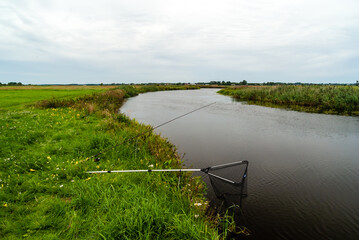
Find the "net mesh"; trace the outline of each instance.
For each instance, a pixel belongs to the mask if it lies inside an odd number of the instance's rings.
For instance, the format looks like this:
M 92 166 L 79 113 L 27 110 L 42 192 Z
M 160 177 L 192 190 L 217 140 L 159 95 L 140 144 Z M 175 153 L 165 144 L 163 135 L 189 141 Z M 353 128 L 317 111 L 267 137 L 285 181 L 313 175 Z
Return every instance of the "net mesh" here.
M 207 172 L 209 176 L 214 192 L 217 198 L 224 199 L 247 196 L 247 180 L 246 182 L 247 175 L 248 161 L 240 161 L 242 162 L 237 162 L 229 164 L 221 165 L 208 168 Z

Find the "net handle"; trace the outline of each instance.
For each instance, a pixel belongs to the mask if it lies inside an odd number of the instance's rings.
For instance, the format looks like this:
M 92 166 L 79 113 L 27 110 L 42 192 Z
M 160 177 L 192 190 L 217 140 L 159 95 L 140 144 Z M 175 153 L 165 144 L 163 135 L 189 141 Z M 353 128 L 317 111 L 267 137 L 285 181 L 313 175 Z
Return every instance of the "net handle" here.
M 99 171 L 88 171 L 85 173 L 92 173 L 90 174 L 99 173 L 124 173 L 145 172 L 199 172 L 201 171 L 205 173 L 231 183 L 236 183 L 232 181 L 216 175 L 208 172 L 211 169 L 218 169 L 222 168 L 229 167 L 241 164 L 246 164 L 246 167 L 245 172 L 243 178 L 247 177 L 246 176 L 248 165 L 248 161 L 246 160 L 242 160 L 244 161 L 240 161 L 224 164 L 218 165 L 201 169 L 158 169 L 128 170 L 119 170 Z
M 103 171 L 87 171 L 87 173 L 125 173 L 142 172 L 196 172 L 203 171 L 200 169 L 148 169 L 144 170 L 121 170 Z

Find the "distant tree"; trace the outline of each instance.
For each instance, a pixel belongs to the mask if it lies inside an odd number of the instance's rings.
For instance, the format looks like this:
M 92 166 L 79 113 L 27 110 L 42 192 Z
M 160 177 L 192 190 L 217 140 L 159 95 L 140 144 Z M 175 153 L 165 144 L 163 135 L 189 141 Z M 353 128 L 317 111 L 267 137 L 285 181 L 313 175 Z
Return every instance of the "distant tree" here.
M 22 86 L 22 83 L 20 82 L 16 83 L 18 82 L 9 82 L 8 85 L 11 86 Z
M 266 82 L 268 83 L 264 83 L 264 85 L 267 85 L 272 86 L 277 84 L 274 82 Z
M 210 84 L 213 85 L 219 85 L 222 83 L 219 81 L 210 81 Z
M 357 79 L 356 84 L 358 87 L 359 85 L 359 81 Z
M 246 80 L 242 80 L 244 81 L 240 82 L 240 85 L 247 85 L 248 84 Z

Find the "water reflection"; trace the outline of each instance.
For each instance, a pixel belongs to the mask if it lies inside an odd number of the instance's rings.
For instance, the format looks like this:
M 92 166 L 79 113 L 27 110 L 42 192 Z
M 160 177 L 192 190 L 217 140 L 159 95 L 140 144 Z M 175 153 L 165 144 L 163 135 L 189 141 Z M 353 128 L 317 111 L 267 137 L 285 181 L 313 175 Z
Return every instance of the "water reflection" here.
M 215 101 L 216 104 L 158 129 L 156 131 L 166 137 L 177 146 L 181 155 L 185 153 L 184 160 L 187 167 L 201 168 L 245 159 L 250 161 L 250 179 L 248 183 L 249 195 L 242 201 L 243 213 L 241 222 L 252 230 L 252 239 L 356 239 L 359 235 L 359 186 L 359 117 L 340 116 L 304 113 L 244 104 L 240 102 L 231 101 L 231 98 L 219 95 L 212 88 L 192 91 L 162 92 L 144 94 L 129 100 L 120 110 L 141 122 L 155 126 L 165 121 Z M 210 187 L 209 177 L 204 178 Z

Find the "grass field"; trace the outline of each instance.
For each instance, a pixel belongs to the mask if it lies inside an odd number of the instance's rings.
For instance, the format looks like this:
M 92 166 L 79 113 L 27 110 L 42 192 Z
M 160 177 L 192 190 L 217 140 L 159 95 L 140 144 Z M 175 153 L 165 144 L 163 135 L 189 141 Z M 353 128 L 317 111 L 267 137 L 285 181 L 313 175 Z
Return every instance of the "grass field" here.
M 9 109 L 9 108 L 13 109 L 24 106 L 29 105 L 37 101 L 54 98 L 73 98 L 79 96 L 106 91 L 110 86 L 103 87 L 103 86 L 42 86 L 22 86 L 10 87 L 2 86 L 0 89 L 0 110 Z M 110 88 L 114 88 L 113 86 Z
M 15 111 L 10 103 L 0 116 L 0 239 L 7 239 L 130 239 L 216 239 L 225 238 L 228 233 L 236 230 L 230 217 L 209 219 L 206 213 L 207 203 L 203 195 L 205 187 L 199 179 L 184 175 L 178 186 L 178 175 L 174 173 L 100 174 L 90 175 L 84 172 L 88 170 L 134 169 L 161 168 L 177 168 L 182 165 L 174 146 L 165 139 L 151 132 L 138 138 L 134 141 L 125 142 L 130 138 L 150 129 L 149 127 L 138 123 L 116 112 L 124 96 L 137 94 L 131 86 L 126 94 L 122 89 L 73 98 L 52 99 L 39 102 L 36 107 L 19 107 Z M 100 155 L 100 160 L 96 162 L 92 156 L 122 142 L 125 143 Z M 24 93 L 16 90 L 13 94 L 21 93 L 18 97 Z M 217 228 L 223 228 L 222 234 Z
M 313 86 L 260 86 L 256 87 L 252 86 L 236 88 L 229 88 L 220 90 L 219 93 L 231 96 L 239 100 L 248 101 L 248 103 L 253 104 L 275 107 L 282 107 L 300 111 L 324 113 L 359 116 L 359 86 L 343 86 L 315 85 Z
M 112 89 L 123 89 L 126 95 L 125 97 L 129 97 L 134 96 L 140 93 L 170 90 L 180 90 L 199 89 L 199 87 L 193 86 L 160 85 L 145 85 L 131 86 L 127 85 L 117 86 L 113 85 L 99 86 L 80 86 L 77 85 L 73 86 L 0 86 L 0 110 L 11 109 L 17 109 L 34 103 L 43 100 L 49 100 L 53 98 L 60 99 L 66 99 L 79 97 L 85 95 L 102 92 Z

